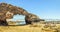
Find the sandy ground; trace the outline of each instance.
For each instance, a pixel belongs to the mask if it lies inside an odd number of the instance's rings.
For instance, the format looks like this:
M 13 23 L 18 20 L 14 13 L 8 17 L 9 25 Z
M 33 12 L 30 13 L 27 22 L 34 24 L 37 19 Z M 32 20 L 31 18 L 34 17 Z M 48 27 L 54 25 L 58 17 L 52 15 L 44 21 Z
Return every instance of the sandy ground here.
M 49 31 L 45 31 L 41 29 L 44 27 L 40 26 L 42 27 L 31 27 L 30 25 L 27 25 L 23 26 L 0 26 L 0 32 L 54 32 L 50 30 L 52 29 L 48 30 L 50 29 L 46 29 Z M 58 25 L 56 26 L 59 26 L 60 24 Z
M 28 25 L 26 26 L 0 26 L 0 32 L 38 32 L 39 31 L 40 32 L 41 29 L 39 28 L 29 27 Z

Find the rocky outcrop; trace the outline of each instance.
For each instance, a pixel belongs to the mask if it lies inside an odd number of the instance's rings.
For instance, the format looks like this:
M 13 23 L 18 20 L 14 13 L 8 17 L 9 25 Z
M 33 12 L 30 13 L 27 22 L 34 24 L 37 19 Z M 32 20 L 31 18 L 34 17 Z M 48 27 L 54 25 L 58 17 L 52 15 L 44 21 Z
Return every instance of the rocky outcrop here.
M 34 18 L 35 19 L 39 19 L 39 17 L 26 11 L 26 10 L 20 7 L 17 7 L 10 4 L 4 3 L 0 3 L 0 21 L 1 19 L 0 23 L 1 24 L 5 25 L 2 23 L 1 22 L 3 22 L 5 19 L 5 22 L 3 23 L 8 23 L 6 21 L 6 19 L 14 18 L 12 17 L 17 14 L 21 15 L 25 15 L 25 18 L 26 24 L 31 24 Z M 5 24 L 7 25 L 9 24 Z
M 27 14 L 25 18 L 26 24 L 32 24 L 33 21 L 34 23 L 34 20 L 39 19 L 39 17 L 33 14 L 29 13 L 28 16 Z

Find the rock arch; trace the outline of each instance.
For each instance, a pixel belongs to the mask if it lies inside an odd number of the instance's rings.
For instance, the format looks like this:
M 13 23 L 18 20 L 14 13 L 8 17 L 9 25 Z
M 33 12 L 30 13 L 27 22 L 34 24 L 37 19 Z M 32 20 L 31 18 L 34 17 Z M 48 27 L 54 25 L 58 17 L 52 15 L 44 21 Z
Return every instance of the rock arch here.
M 8 25 L 8 24 L 6 20 L 7 19 L 9 19 L 13 17 L 13 15 L 19 14 L 20 15 L 25 15 L 26 17 L 25 18 L 26 24 L 31 24 L 33 18 L 37 18 L 35 19 L 40 18 L 35 15 L 28 12 L 24 9 L 19 7 L 14 6 L 10 4 L 4 3 L 0 3 L 0 26 L 1 24 L 4 25 Z M 4 23 L 6 24 L 3 24 Z

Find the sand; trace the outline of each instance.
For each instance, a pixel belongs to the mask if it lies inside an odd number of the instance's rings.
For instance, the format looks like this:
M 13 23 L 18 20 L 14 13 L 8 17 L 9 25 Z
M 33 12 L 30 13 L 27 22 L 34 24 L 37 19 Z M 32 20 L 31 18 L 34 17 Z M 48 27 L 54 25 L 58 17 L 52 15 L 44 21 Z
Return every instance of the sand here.
M 42 30 L 43 27 L 42 26 L 41 27 L 33 27 L 29 25 L 25 25 L 25 26 L 0 26 L 0 32 L 55 32 L 52 29 L 49 29 L 49 28 L 44 28 L 45 30 Z M 56 26 L 59 26 L 60 24 Z M 45 30 L 47 30 L 45 31 Z

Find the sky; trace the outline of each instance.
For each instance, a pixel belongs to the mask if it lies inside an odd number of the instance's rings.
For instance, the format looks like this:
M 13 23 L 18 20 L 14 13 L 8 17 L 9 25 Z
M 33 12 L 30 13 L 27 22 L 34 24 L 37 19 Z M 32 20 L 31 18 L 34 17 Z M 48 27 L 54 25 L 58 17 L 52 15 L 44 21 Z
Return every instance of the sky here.
M 0 4 L 2 2 L 14 5 L 15 6 L 21 7 L 30 13 L 36 14 L 38 16 L 42 19 L 60 19 L 60 14 L 59 16 L 60 12 L 60 0 L 0 0 Z M 19 17 L 16 16 L 14 17 L 19 19 Z

